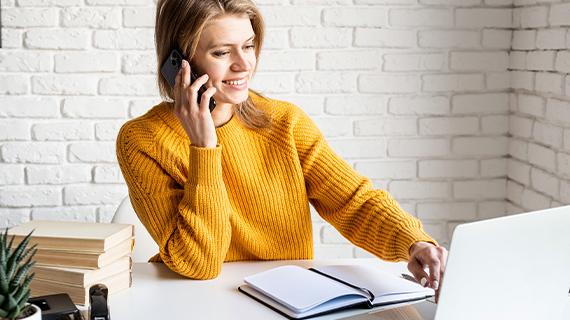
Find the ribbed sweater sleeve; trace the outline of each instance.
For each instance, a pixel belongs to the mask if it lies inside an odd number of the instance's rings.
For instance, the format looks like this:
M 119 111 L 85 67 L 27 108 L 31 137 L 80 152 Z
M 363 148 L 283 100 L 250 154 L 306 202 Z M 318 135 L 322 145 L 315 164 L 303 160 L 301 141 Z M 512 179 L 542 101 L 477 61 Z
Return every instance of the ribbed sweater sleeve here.
M 166 151 L 154 147 L 158 143 L 152 139 L 157 136 L 141 125 L 126 123 L 120 131 L 117 140 L 117 158 L 124 177 L 129 189 L 129 195 L 134 208 L 139 218 L 158 245 L 160 258 L 170 269 L 182 275 L 196 279 L 213 279 L 219 274 L 230 244 L 231 236 L 230 216 L 232 211 L 222 176 L 222 147 L 207 149 L 190 146 L 188 176 L 188 180 L 182 183 L 170 176 L 161 164 L 173 163 L 175 159 L 169 159 Z M 156 157 L 161 157 L 160 163 Z M 170 140 L 169 144 L 176 143 Z
M 387 191 L 373 189 L 371 182 L 366 178 L 360 175 L 354 170 L 332 150 L 317 127 L 303 111 L 299 110 L 292 119 L 292 129 L 304 176 L 309 200 L 321 216 L 335 227 L 339 232 L 353 243 L 383 259 L 391 261 L 404 260 L 409 259 L 409 249 L 413 243 L 419 241 L 436 242 L 423 231 L 421 222 L 404 211 Z

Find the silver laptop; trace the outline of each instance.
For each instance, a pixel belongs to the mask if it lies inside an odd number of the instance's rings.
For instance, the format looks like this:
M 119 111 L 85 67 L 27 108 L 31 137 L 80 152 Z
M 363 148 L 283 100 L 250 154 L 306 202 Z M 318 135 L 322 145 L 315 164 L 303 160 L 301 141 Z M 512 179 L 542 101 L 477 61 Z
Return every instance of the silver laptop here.
M 570 206 L 566 206 L 460 225 L 456 229 L 453 236 L 435 320 L 504 319 L 522 320 L 527 319 L 567 319 L 570 302 L 569 292 L 570 286 Z

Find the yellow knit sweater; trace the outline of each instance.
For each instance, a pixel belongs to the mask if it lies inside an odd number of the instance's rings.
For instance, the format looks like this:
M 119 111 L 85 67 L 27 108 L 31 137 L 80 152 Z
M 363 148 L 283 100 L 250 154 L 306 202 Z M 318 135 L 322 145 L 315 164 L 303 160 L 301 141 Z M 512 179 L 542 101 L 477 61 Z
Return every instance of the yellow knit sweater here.
M 247 128 L 235 117 L 216 130 L 219 146 L 214 149 L 192 147 L 187 135 L 171 109 L 171 104 L 161 103 L 142 116 L 123 124 L 117 139 L 117 158 L 128 187 L 131 201 L 138 216 L 160 248 L 159 254 L 150 261 L 162 261 L 172 270 L 189 278 L 208 279 L 218 276 L 223 262 L 241 260 L 308 259 L 313 258 L 313 241 L 309 202 L 314 206 L 321 216 L 355 244 L 386 260 L 407 260 L 409 247 L 416 241 L 433 241 L 423 230 L 419 221 L 403 211 L 387 192 L 373 189 L 369 180 L 361 176 L 333 152 L 316 126 L 302 110 L 286 102 L 263 98 L 251 93 L 254 104 L 270 113 L 273 120 L 271 128 L 254 130 Z

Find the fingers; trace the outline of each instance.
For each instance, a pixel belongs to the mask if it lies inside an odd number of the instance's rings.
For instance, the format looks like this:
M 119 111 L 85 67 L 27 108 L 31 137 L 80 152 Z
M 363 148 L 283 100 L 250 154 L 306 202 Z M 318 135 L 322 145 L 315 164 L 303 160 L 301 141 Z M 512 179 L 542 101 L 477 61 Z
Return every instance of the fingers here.
M 210 112 L 209 108 L 210 100 L 216 92 L 216 88 L 212 86 L 207 89 L 201 96 L 200 107 L 200 111 L 206 112 L 207 110 L 208 114 Z
M 204 74 L 196 79 L 191 85 L 186 89 L 188 98 L 190 102 L 190 108 L 194 110 L 194 107 L 199 110 L 198 101 L 198 92 L 200 88 L 204 85 L 205 85 L 209 78 L 207 74 Z
M 424 268 L 423 264 L 419 261 L 416 259 L 412 259 L 408 264 L 408 269 L 420 284 L 425 287 L 427 284 L 429 277 Z

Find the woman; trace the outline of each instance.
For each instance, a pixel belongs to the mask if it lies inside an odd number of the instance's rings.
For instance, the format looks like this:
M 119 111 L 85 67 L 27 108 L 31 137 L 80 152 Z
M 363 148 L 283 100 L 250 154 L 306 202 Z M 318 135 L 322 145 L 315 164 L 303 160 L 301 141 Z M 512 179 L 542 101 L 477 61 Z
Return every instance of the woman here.
M 120 131 L 117 141 L 117 157 L 128 186 L 132 203 L 140 219 L 159 246 L 160 252 L 150 261 L 162 261 L 175 272 L 194 279 L 209 279 L 218 276 L 223 262 L 240 260 L 309 259 L 313 258 L 313 242 L 309 203 L 328 221 L 353 243 L 386 260 L 409 260 L 409 270 L 426 285 L 436 289 L 445 264 L 446 251 L 424 232 L 419 221 L 403 211 L 387 192 L 373 189 L 369 180 L 359 175 L 332 151 L 315 125 L 299 108 L 288 103 L 267 98 L 249 90 L 249 82 L 255 70 L 264 34 L 262 18 L 251 0 L 158 0 L 155 35 L 159 67 L 168 57 L 172 49 L 177 48 L 190 60 L 183 62 L 174 87 L 170 87 L 164 77 L 159 76 L 159 89 L 167 101 L 154 107 L 146 114 L 125 124 Z M 202 76 L 190 85 L 190 71 Z M 199 102 L 197 91 L 203 84 L 207 87 Z M 217 104 L 210 114 L 209 99 L 214 98 Z

